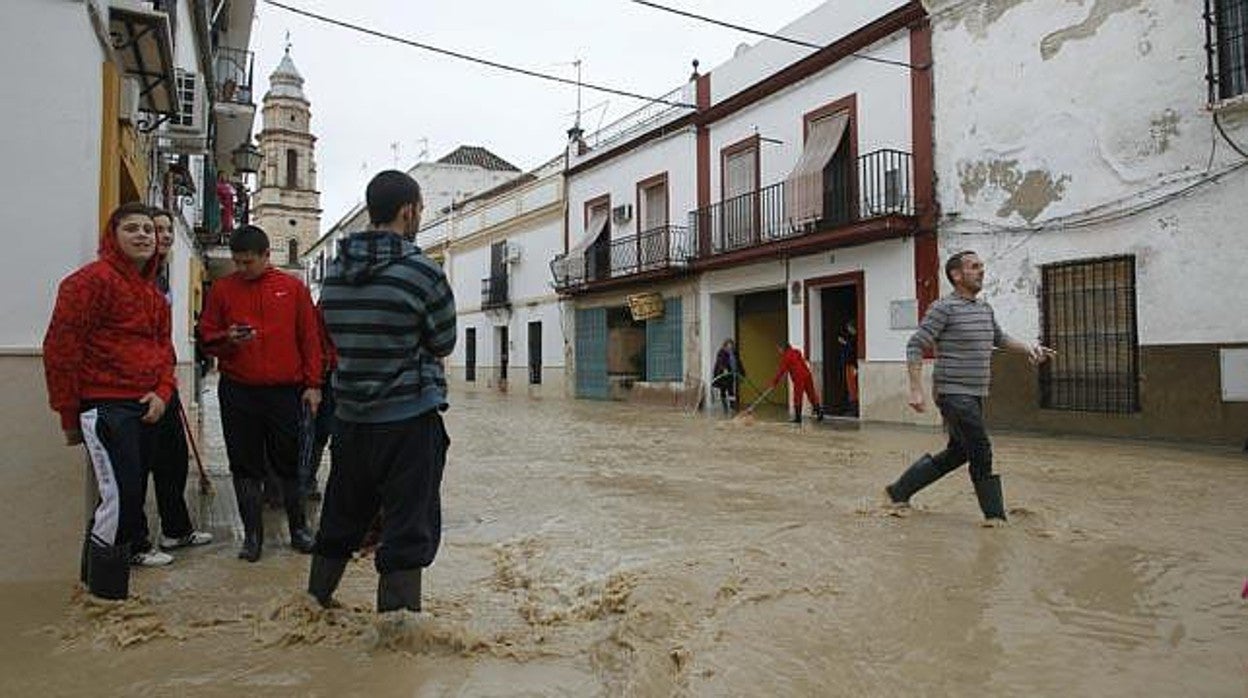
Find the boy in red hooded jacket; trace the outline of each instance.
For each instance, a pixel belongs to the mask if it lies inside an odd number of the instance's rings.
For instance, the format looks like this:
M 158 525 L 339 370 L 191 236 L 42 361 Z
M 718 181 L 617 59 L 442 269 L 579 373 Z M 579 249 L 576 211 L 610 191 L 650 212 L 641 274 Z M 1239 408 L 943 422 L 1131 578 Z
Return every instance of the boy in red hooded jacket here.
M 773 389 L 787 373 L 793 382 L 793 398 L 794 414 L 791 421 L 800 425 L 802 420 L 803 396 L 808 397 L 817 421 L 822 421 L 824 416 L 823 409 L 814 387 L 812 376 L 802 352 L 787 342 L 776 345 L 781 357 L 778 370 L 770 385 Z
M 59 414 L 68 445 L 85 444 L 99 490 L 99 502 L 91 519 L 84 549 L 83 578 L 93 596 L 120 600 L 128 595 L 131 538 L 144 514 L 145 479 L 152 442 L 175 387 L 170 308 L 154 285 L 156 241 L 153 223 L 146 205 L 130 202 L 113 212 L 101 241 L 99 259 L 75 271 L 60 283 L 55 307 L 43 344 L 43 359 L 51 407 Z

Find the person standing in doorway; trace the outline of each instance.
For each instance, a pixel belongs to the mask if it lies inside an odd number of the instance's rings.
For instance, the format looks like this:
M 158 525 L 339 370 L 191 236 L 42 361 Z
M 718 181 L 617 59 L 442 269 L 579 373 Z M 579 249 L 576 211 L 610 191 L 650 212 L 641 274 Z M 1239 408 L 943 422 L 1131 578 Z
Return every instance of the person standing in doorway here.
M 218 389 L 223 433 L 240 515 L 244 528 L 244 541 L 238 557 L 254 563 L 261 557 L 263 542 L 263 489 L 266 461 L 280 479 L 292 547 L 305 554 L 312 550 L 313 538 L 306 521 L 305 502 L 298 475 L 301 408 L 315 414 L 320 403 L 323 362 L 315 310 L 309 292 L 301 281 L 271 266 L 269 238 L 261 228 L 248 225 L 236 230 L 229 243 L 236 271 L 214 283 L 208 295 L 199 328 L 200 340 L 206 351 L 218 357 L 221 376 Z
M 922 361 L 924 350 L 935 349 L 936 355 L 933 383 L 936 407 L 940 410 L 948 437 L 946 448 L 936 455 L 926 454 L 913 463 L 895 482 L 885 487 L 886 498 L 892 506 L 907 507 L 912 496 L 968 461 L 970 475 L 986 525 L 1003 524 L 1007 518 L 999 475 L 993 473 L 992 451 L 984 421 L 984 401 L 989 392 L 992 352 L 996 347 L 1024 354 L 1036 366 L 1055 354 L 1050 348 L 1040 345 L 1028 345 L 1006 335 L 996 322 L 991 306 L 978 297 L 983 287 L 984 264 L 972 250 L 951 255 L 945 265 L 945 274 L 955 291 L 931 304 L 907 346 L 909 382 L 909 406 L 918 412 L 925 412 L 926 404 L 922 383 Z
M 214 539 L 210 532 L 194 530 L 185 498 L 185 490 L 189 465 L 189 456 L 179 391 L 175 389 L 161 421 L 157 424 L 158 432 L 150 464 L 161 528 L 160 549 L 169 550 L 190 546 L 206 545 Z M 173 297 L 170 280 L 170 264 L 174 238 L 172 213 L 155 207 L 151 212 L 157 244 L 157 262 L 156 287 L 172 307 Z M 141 532 L 136 540 L 147 541 L 150 536 L 145 516 Z M 173 560 L 166 553 L 163 557 Z
M 99 258 L 66 277 L 59 286 L 55 308 L 43 342 L 43 359 L 50 405 L 59 414 L 67 445 L 85 444 L 98 492 L 97 505 L 89 520 L 82 561 L 82 577 L 91 595 L 112 600 L 128 597 L 130 564 L 145 564 L 141 557 L 149 551 L 131 548 L 144 514 L 145 484 L 153 443 L 175 388 L 170 310 L 153 283 L 157 268 L 155 231 L 148 207 L 137 201 L 120 206 L 110 217 L 100 243 Z
M 792 381 L 793 423 L 800 424 L 802 420 L 803 396 L 809 399 L 816 421 L 823 421 L 824 412 L 815 389 L 811 372 L 801 351 L 786 341 L 777 345 L 780 361 L 777 372 L 770 385 L 773 390 L 787 374 Z
M 844 386 L 845 400 L 844 411 L 846 415 L 856 416 L 858 412 L 857 330 L 855 320 L 851 319 L 846 321 L 837 338 L 838 347 L 837 358 Z
M 713 377 L 712 386 L 718 389 L 723 410 L 725 414 L 737 409 L 737 397 L 739 393 L 739 381 L 745 374 L 744 369 L 734 343 L 732 339 L 725 339 L 717 354 L 713 370 Z
M 329 605 L 350 557 L 359 547 L 379 508 L 383 514 L 381 538 L 374 562 L 380 576 L 377 592 L 377 612 L 421 611 L 421 571 L 433 563 L 441 540 L 440 488 L 449 440 L 441 415 L 448 406 L 442 357 L 450 355 L 456 342 L 456 312 L 453 294 L 442 268 L 413 245 L 424 207 L 418 183 L 405 173 L 393 170 L 380 173 L 367 185 L 366 201 L 373 230 L 354 234 L 340 243 L 340 253 L 327 272 L 320 304 L 338 356 L 335 389 L 337 428 L 331 448 L 331 464 L 307 591 L 323 605 Z

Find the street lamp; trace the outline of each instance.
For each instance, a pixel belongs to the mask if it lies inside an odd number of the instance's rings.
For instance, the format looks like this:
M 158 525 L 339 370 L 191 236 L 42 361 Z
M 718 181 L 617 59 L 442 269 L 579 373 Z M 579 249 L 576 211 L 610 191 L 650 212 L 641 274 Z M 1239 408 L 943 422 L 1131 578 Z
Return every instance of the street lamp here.
M 261 151 L 248 140 L 240 145 L 231 152 L 231 158 L 235 171 L 239 178 L 239 184 L 240 222 L 245 225 L 250 223 L 250 192 L 246 180 L 246 174 L 256 174 L 262 165 L 263 155 Z

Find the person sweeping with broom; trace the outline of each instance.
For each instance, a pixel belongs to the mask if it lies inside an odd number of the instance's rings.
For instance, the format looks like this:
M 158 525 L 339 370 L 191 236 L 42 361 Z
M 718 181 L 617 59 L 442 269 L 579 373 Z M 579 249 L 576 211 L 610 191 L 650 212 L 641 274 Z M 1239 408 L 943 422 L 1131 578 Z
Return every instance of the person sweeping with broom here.
M 793 404 L 793 412 L 792 423 L 800 424 L 802 420 L 803 396 L 809 398 L 816 421 L 823 421 L 824 411 L 814 387 L 813 378 L 802 352 L 785 341 L 776 345 L 781 358 L 777 372 L 770 384 L 768 392 L 776 387 L 787 373 L 793 384 L 792 400 Z

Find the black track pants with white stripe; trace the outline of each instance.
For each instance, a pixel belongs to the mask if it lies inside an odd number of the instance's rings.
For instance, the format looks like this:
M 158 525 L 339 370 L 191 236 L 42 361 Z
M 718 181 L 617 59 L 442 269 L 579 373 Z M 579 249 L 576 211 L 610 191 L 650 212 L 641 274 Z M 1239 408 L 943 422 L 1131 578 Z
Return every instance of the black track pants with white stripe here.
M 98 546 L 111 546 L 141 542 L 133 539 L 145 529 L 143 518 L 146 489 L 147 460 L 152 452 L 156 428 L 140 421 L 148 407 L 133 401 L 87 403 L 79 416 L 84 441 L 98 486 L 99 499 L 90 523 L 90 536 Z

